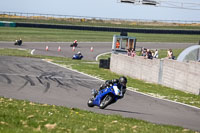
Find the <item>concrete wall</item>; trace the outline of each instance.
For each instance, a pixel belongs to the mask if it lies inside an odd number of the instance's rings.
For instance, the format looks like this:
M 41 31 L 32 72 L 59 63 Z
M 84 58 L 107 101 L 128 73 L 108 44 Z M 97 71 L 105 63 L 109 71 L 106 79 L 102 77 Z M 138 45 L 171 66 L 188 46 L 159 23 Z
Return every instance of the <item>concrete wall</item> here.
M 120 54 L 111 54 L 110 70 L 113 72 L 135 78 L 147 81 L 148 82 L 156 83 L 173 88 L 189 92 L 200 95 L 200 63 L 198 62 L 179 62 L 175 60 L 163 59 L 154 59 L 152 60 L 148 59 L 144 59 L 144 57 L 139 56 L 131 57 L 126 55 Z

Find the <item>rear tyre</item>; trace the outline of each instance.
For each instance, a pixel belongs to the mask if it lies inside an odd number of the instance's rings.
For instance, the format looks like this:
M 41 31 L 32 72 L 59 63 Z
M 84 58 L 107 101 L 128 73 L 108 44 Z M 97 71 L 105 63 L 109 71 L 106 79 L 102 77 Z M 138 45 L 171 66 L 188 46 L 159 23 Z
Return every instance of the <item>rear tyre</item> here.
M 88 107 L 93 107 L 94 106 L 93 101 L 93 99 L 91 98 L 89 99 L 87 105 L 88 103 Z
M 106 95 L 101 102 L 99 107 L 101 108 L 99 109 L 104 109 L 106 107 L 112 102 L 113 98 L 111 95 Z

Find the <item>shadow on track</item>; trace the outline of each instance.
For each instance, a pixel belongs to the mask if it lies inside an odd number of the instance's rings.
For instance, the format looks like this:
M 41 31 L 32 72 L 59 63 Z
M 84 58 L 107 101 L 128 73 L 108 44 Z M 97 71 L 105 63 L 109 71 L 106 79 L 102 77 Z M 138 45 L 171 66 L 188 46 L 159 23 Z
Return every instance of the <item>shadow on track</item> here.
M 128 111 L 124 110 L 112 109 L 103 109 L 106 110 L 115 112 L 119 112 L 133 114 L 137 114 L 148 115 L 152 115 L 150 114 L 137 112 Z

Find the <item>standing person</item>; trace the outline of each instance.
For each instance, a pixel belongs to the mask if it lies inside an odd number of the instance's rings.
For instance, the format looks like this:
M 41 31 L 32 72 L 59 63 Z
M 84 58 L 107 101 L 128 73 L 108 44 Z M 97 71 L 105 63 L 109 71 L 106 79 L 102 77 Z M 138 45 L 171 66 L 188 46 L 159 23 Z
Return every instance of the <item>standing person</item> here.
M 156 49 L 154 54 L 154 58 L 158 58 L 159 57 L 158 52 L 158 50 Z
M 120 43 L 118 39 L 116 43 L 116 48 L 119 48 L 120 47 Z

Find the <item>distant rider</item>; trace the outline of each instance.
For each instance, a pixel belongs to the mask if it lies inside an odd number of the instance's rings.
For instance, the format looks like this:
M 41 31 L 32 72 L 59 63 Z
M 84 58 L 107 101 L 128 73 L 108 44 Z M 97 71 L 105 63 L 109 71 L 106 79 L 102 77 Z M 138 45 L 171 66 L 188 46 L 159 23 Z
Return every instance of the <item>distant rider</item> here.
M 77 47 L 78 43 L 77 45 L 77 40 L 74 40 L 73 46 Z
M 18 45 L 21 46 L 22 44 L 22 39 L 20 37 L 20 40 L 16 40 L 14 44 L 14 45 Z
M 80 51 L 76 54 L 80 57 L 82 57 L 82 55 Z
M 22 44 L 22 40 L 21 37 L 19 41 L 18 39 L 18 45 L 21 46 Z

